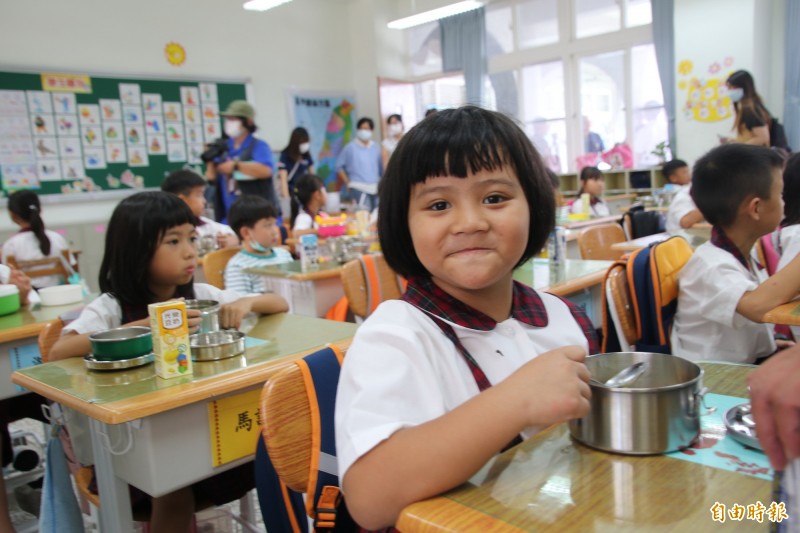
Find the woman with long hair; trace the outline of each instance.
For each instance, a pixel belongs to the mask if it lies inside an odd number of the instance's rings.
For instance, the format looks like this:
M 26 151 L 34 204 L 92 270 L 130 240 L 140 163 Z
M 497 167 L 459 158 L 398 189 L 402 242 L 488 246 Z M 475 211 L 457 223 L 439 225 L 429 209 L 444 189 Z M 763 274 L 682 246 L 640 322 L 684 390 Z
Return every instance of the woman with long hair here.
M 753 78 L 749 72 L 742 70 L 738 70 L 730 75 L 726 81 L 728 92 L 734 107 L 735 115 L 734 129 L 736 133 L 735 139 L 721 139 L 725 142 L 736 142 L 770 147 L 770 133 L 771 115 L 763 103 L 762 99 L 756 91 Z
M 308 131 L 302 127 L 296 127 L 291 133 L 288 145 L 282 150 L 278 167 L 279 171 L 280 189 L 282 198 L 288 198 L 290 194 L 295 188 L 297 179 L 301 176 L 314 173 L 314 162 L 310 152 L 310 139 Z

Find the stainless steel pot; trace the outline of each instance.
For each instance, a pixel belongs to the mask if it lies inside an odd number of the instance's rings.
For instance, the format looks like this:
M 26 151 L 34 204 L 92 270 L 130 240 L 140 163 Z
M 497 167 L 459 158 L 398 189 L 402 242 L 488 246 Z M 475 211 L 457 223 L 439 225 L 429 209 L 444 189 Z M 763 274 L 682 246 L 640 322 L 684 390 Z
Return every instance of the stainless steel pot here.
M 687 447 L 700 433 L 700 408 L 704 391 L 702 387 L 703 370 L 693 362 L 667 354 L 630 352 L 621 352 L 594 355 L 586 358 L 586 364 L 595 381 L 590 382 L 592 396 L 590 413 L 583 418 L 570 421 L 569 428 L 573 438 L 589 446 L 610 452 L 639 455 L 664 453 Z M 623 369 L 637 362 L 647 362 L 647 370 L 629 387 L 613 388 L 602 384 Z

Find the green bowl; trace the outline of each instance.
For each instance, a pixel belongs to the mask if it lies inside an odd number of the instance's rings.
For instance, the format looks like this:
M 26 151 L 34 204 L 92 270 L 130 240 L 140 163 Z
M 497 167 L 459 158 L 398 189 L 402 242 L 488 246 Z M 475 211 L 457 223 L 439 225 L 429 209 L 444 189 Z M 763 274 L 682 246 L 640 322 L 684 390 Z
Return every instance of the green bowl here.
M 19 291 L 17 287 L 13 285 L 0 285 L 0 316 L 15 313 L 20 309 L 20 300 Z
M 131 326 L 112 329 L 93 333 L 89 337 L 94 358 L 100 361 L 112 361 L 129 359 L 151 353 L 153 349 L 151 329 L 143 326 Z

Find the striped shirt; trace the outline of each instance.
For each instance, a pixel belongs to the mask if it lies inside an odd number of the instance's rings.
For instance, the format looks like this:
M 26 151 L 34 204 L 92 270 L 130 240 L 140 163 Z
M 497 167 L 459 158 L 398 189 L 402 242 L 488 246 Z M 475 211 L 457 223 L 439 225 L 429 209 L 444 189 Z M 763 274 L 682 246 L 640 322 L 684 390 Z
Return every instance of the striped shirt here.
M 225 288 L 234 290 L 242 294 L 259 294 L 265 291 L 263 277 L 257 274 L 248 274 L 242 271 L 248 268 L 254 268 L 286 263 L 293 261 L 291 254 L 284 248 L 277 247 L 272 249 L 272 253 L 265 255 L 258 255 L 242 250 L 232 257 L 225 268 L 224 276 Z

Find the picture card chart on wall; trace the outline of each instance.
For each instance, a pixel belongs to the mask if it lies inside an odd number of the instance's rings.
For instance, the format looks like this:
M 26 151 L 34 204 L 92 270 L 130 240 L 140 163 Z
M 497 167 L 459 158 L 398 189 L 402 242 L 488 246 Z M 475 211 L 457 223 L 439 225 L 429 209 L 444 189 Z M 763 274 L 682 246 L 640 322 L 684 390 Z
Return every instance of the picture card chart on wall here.
M 246 82 L 221 82 L 159 79 L 141 79 L 42 72 L 0 72 L 0 186 L 4 195 L 16 189 L 31 188 L 42 194 L 61 194 L 133 188 L 158 187 L 167 174 L 189 164 L 202 172 L 200 155 L 207 144 L 222 136 L 220 110 L 234 100 L 246 98 Z

